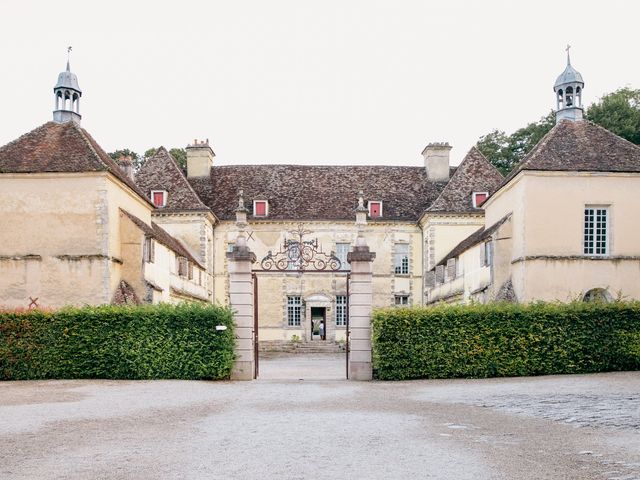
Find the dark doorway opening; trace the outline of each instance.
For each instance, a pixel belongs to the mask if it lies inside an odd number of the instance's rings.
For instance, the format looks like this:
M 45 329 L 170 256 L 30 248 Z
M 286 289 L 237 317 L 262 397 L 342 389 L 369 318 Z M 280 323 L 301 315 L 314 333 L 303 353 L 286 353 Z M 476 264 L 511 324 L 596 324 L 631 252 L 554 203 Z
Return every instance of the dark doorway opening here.
M 326 307 L 311 307 L 311 340 L 317 340 L 326 341 Z

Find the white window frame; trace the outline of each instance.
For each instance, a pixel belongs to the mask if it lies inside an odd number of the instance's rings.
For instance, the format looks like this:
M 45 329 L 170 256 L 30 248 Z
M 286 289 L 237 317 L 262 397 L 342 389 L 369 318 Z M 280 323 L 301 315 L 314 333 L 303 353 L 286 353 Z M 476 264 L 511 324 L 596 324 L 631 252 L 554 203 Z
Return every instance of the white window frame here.
M 335 302 L 335 325 L 338 327 L 346 327 L 347 313 L 347 299 L 346 295 L 337 295 Z
M 395 243 L 394 248 L 394 275 L 410 275 L 410 249 L 408 243 Z M 406 251 L 397 251 L 399 246 L 403 246 L 403 250 L 406 248 Z M 405 264 L 404 259 L 407 259 Z
M 610 255 L 611 248 L 610 239 L 610 205 L 584 205 L 582 226 L 583 234 L 583 239 L 582 243 L 584 256 L 598 257 Z M 598 231 L 602 224 L 598 222 L 598 218 L 599 212 L 604 212 L 604 233 L 599 233 Z M 592 211 L 593 226 L 588 224 L 587 211 Z M 599 251 L 598 242 L 604 243 L 604 248 L 602 252 L 602 246 Z
M 368 214 L 370 218 L 382 218 L 383 216 L 383 202 L 380 200 L 370 200 L 372 201 L 368 201 Z M 371 205 L 376 203 L 380 205 L 380 211 L 379 215 L 375 217 L 371 215 Z
M 484 242 L 483 247 L 483 265 L 488 267 L 492 266 L 493 262 L 493 242 L 490 240 Z
M 302 303 L 301 296 L 293 295 L 291 296 L 287 296 L 287 326 L 292 327 L 301 327 Z
M 409 306 L 410 304 L 410 295 L 404 294 L 395 294 L 394 297 L 394 305 L 397 306 Z
M 165 207 L 167 202 L 168 192 L 165 190 L 151 190 L 151 203 L 158 208 L 160 208 Z M 162 200 L 162 205 L 156 205 L 154 201 L 154 197 L 156 193 L 162 193 L 162 197 L 163 201 Z
M 253 216 L 256 217 L 260 218 L 264 218 L 269 216 L 269 204 L 268 200 L 262 199 L 257 199 L 253 201 Z M 258 216 L 256 207 L 258 203 L 264 203 L 265 205 L 265 214 L 263 215 L 259 215 Z
M 478 205 L 477 202 L 477 196 L 480 195 L 486 195 L 485 201 L 485 203 L 489 196 L 489 193 L 487 192 L 473 192 L 472 196 L 473 208 L 481 208 L 481 205 Z
M 351 244 L 346 242 L 336 242 L 335 255 L 341 260 L 341 265 L 340 269 L 345 270 L 350 270 L 350 266 L 347 260 L 347 256 L 351 249 Z

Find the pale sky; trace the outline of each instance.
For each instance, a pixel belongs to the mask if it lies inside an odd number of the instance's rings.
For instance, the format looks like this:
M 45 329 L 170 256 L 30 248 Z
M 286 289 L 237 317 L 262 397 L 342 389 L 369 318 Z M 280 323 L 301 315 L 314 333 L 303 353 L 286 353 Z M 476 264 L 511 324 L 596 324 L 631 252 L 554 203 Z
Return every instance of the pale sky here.
M 210 138 L 219 165 L 253 163 L 422 165 L 421 150 L 430 141 L 447 141 L 453 145 L 452 163 L 457 164 L 480 136 L 496 128 L 510 132 L 545 115 L 554 105 L 553 82 L 565 67 L 567 43 L 571 44 L 572 65 L 585 77 L 584 103 L 588 105 L 604 94 L 623 86 L 640 88 L 640 61 L 638 57 L 639 1 L 627 0 L 566 2 L 548 1 L 275 0 L 213 1 L 66 1 L 0 0 L 0 42 L 2 54 L 0 146 L 52 119 L 53 87 L 66 62 L 66 47 L 72 44 L 71 65 L 83 92 L 81 104 L 82 124 L 107 151 L 128 147 L 140 153 L 152 146 L 182 147 L 196 139 Z

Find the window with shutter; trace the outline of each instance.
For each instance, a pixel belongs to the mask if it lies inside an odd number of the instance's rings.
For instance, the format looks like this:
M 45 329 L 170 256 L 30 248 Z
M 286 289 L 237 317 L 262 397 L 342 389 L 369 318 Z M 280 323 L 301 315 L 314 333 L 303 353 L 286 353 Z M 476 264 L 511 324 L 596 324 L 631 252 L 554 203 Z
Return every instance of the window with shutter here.
M 474 208 L 478 208 L 485 202 L 488 197 L 488 192 L 474 192 L 473 195 L 473 206 Z
M 268 202 L 264 200 L 258 200 L 254 201 L 254 216 L 259 217 L 266 217 L 268 214 Z
M 369 209 L 369 217 L 371 218 L 375 218 L 382 217 L 382 202 L 380 201 L 371 201 L 368 203 Z
M 447 276 L 449 280 L 452 280 L 456 278 L 456 258 L 452 258 L 447 260 L 446 271 L 447 269 Z
M 444 271 L 445 267 L 442 265 L 437 265 L 436 268 L 435 274 L 436 278 L 436 283 L 444 283 Z
M 153 204 L 158 208 L 160 208 L 166 206 L 167 196 L 167 192 L 165 191 L 164 191 L 155 190 L 151 191 L 151 199 Z

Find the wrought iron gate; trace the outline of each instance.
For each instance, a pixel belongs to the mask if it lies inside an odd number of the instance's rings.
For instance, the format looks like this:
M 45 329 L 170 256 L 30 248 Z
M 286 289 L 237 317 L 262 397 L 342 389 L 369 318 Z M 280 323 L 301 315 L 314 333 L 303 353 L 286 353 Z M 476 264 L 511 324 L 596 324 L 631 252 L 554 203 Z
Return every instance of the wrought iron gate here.
M 341 268 L 343 263 L 333 252 L 327 253 L 323 252 L 318 242 L 317 238 L 312 240 L 304 240 L 304 236 L 311 233 L 300 224 L 296 230 L 290 232 L 294 238 L 285 240 L 279 251 L 274 254 L 270 250 L 260 263 L 261 268 L 252 270 L 254 301 L 254 348 L 255 364 L 254 379 L 259 376 L 259 274 L 290 273 L 307 274 L 341 274 L 346 276 L 346 301 L 345 310 L 346 320 L 345 361 L 346 378 L 349 379 L 350 326 L 350 270 Z

